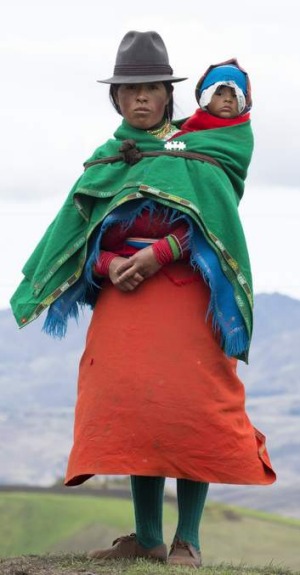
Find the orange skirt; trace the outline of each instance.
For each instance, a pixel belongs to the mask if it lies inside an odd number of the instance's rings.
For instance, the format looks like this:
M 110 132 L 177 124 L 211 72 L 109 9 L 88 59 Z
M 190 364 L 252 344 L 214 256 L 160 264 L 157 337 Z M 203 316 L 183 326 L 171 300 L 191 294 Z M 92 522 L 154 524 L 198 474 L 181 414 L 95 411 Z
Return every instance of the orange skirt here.
M 253 427 L 245 411 L 245 398 L 244 387 L 236 374 L 236 360 L 227 358 L 221 349 L 206 317 L 209 299 L 209 289 L 196 273 L 191 282 L 191 269 L 183 263 L 169 265 L 165 272 L 170 271 L 184 281 L 175 283 L 161 271 L 138 287 L 137 291 L 124 293 L 113 287 L 110 282 L 105 282 L 94 311 L 88 332 L 86 346 L 79 366 L 78 396 L 75 414 L 74 443 L 69 459 L 65 485 L 79 485 L 95 474 L 158 476 L 189 479 L 197 481 L 236 484 L 272 484 L 276 478 L 267 453 L 264 436 Z

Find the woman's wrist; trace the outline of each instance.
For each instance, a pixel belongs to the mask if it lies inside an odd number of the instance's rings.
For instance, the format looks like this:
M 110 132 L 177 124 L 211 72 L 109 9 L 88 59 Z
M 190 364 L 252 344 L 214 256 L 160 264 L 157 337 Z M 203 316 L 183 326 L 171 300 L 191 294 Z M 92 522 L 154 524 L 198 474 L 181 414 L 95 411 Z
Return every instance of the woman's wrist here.
M 182 250 L 180 243 L 178 239 L 175 234 L 171 234 L 166 237 L 166 238 L 169 243 L 170 247 L 172 251 L 174 261 L 181 259 L 183 255 Z
M 161 239 L 152 244 L 153 251 L 157 262 L 161 265 L 165 265 L 173 262 L 177 260 L 182 258 L 182 252 L 179 241 L 178 242 L 177 238 L 171 234 Z
M 165 265 L 174 261 L 173 253 L 169 242 L 167 238 L 163 238 L 159 240 L 152 244 L 152 247 L 156 261 L 161 265 Z
M 99 254 L 98 260 L 94 266 L 93 270 L 96 275 L 105 277 L 109 276 L 109 267 L 111 263 L 118 255 L 112 252 L 107 251 L 105 250 L 101 250 Z

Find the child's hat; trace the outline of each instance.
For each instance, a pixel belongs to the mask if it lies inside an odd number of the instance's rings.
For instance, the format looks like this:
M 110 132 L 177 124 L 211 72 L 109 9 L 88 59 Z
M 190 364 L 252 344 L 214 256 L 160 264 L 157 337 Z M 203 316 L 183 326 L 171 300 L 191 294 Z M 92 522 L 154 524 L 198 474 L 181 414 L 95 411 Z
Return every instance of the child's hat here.
M 252 105 L 250 80 L 247 73 L 242 69 L 235 58 L 215 65 L 211 65 L 200 79 L 197 84 L 195 93 L 197 101 L 201 108 L 205 108 L 210 102 L 212 96 L 217 88 L 222 85 L 226 85 L 235 89 L 236 94 L 238 101 L 239 113 L 249 111 Z

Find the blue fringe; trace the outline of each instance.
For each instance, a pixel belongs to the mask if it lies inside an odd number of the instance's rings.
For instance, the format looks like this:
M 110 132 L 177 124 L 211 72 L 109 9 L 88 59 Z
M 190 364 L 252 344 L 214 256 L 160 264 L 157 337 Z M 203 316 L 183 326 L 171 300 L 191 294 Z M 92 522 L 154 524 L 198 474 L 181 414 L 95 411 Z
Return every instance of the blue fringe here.
M 64 293 L 50 306 L 44 323 L 42 329 L 45 333 L 55 338 L 61 339 L 66 336 L 68 321 L 70 318 L 74 318 L 78 324 L 79 314 L 79 308 L 85 305 L 86 283 L 83 279 L 80 279 Z
M 248 354 L 247 353 L 249 346 L 249 339 L 248 334 L 244 326 L 239 326 L 241 327 L 236 328 L 228 333 L 223 338 L 223 343 L 222 347 L 226 355 L 230 357 L 241 357 Z
M 207 317 L 211 316 L 213 330 L 219 333 L 221 346 L 227 356 L 241 357 L 247 353 L 250 343 L 248 334 L 243 317 L 237 305 L 234 294 L 233 286 L 225 275 L 221 267 L 217 254 L 209 244 L 199 229 L 194 226 L 190 248 L 191 250 L 191 263 L 201 274 L 205 282 L 209 285 L 211 294 Z
M 67 323 L 70 318 L 74 318 L 78 324 L 79 311 L 78 308 L 78 304 L 75 302 L 69 310 L 66 316 L 62 316 L 61 311 L 58 305 L 54 305 L 48 313 L 42 329 L 46 334 L 59 339 L 65 337 L 67 330 Z
M 211 296 L 206 320 L 211 317 L 213 329 L 219 334 L 221 346 L 227 356 L 241 357 L 247 353 L 250 342 L 246 327 L 243 318 L 235 300 L 233 287 L 223 272 L 217 255 L 202 233 L 189 217 L 175 209 L 167 207 L 164 210 L 164 221 L 172 224 L 178 221 L 185 220 L 188 225 L 188 230 L 184 240 L 184 247 L 188 247 L 191 252 L 191 265 L 200 272 L 205 282 L 209 285 Z M 42 330 L 54 337 L 62 338 L 66 335 L 69 318 L 74 318 L 78 323 L 79 313 L 79 308 L 87 304 L 93 307 L 101 287 L 93 275 L 93 268 L 98 258 L 103 235 L 110 226 L 122 223 L 125 229 L 131 226 L 144 210 L 148 209 L 151 218 L 159 206 L 152 200 L 134 200 L 115 209 L 113 213 L 109 214 L 102 223 L 98 232 L 93 237 L 90 242 L 89 252 L 83 273 L 80 279 L 55 301 L 50 307 Z

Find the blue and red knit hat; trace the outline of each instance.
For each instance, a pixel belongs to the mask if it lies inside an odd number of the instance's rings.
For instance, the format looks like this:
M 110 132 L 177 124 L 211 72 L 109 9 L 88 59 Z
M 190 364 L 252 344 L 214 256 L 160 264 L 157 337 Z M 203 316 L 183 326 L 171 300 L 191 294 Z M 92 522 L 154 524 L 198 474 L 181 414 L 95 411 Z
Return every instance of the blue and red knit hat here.
M 235 58 L 215 65 L 211 65 L 201 77 L 197 84 L 195 93 L 197 102 L 201 107 L 205 107 L 209 102 L 215 90 L 219 85 L 227 85 L 232 87 L 235 89 L 239 103 L 239 112 L 242 113 L 249 111 L 252 105 L 250 80 L 247 73 L 242 69 Z

